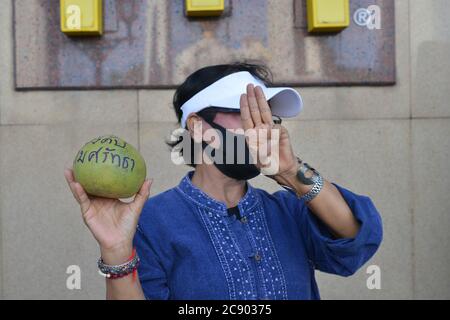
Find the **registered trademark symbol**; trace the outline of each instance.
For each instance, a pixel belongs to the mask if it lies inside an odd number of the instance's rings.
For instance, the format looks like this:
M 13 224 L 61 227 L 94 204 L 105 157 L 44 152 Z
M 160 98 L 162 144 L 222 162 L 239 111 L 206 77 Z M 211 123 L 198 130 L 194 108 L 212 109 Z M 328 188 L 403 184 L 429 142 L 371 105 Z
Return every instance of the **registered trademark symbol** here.
M 368 9 L 364 8 L 359 8 L 359 9 L 355 11 L 354 18 L 355 23 L 359 25 L 360 26 L 366 26 L 371 18 L 371 15 Z
M 362 27 L 366 27 L 370 30 L 379 29 L 381 29 L 381 10 L 379 6 L 376 5 L 372 5 L 367 8 L 360 8 L 355 11 L 353 18 L 354 22 L 358 25 Z

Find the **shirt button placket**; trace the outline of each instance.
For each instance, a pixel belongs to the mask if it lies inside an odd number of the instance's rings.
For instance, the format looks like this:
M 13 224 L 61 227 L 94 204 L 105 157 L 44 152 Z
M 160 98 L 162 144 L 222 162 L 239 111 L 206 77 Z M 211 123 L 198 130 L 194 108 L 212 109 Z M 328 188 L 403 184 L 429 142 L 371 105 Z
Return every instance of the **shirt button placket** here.
M 263 286 L 262 282 L 263 280 L 260 275 L 258 269 L 259 267 L 257 266 L 261 263 L 262 257 L 258 250 L 254 255 L 253 258 L 255 261 L 256 269 L 255 271 L 257 286 L 258 297 L 265 296 L 263 293 Z M 261 298 L 258 299 L 261 300 Z

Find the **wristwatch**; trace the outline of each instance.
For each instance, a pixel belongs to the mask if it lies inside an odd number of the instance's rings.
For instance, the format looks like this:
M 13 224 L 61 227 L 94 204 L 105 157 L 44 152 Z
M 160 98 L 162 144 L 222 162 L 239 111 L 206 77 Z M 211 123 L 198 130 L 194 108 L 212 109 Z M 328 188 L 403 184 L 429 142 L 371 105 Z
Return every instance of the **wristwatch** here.
M 312 185 L 318 182 L 319 178 L 320 175 L 318 171 L 309 165 L 305 162 L 304 162 L 299 158 L 297 156 L 297 160 L 300 165 L 300 167 L 297 172 L 297 177 L 303 184 L 308 185 Z M 307 177 L 307 173 L 310 169 L 312 171 L 312 175 Z
M 297 177 L 302 184 L 309 185 L 313 185 L 309 192 L 299 197 L 306 202 L 310 201 L 318 195 L 321 190 L 323 186 L 323 179 L 319 172 L 297 157 L 297 160 L 300 165 L 300 167 L 297 172 Z M 311 176 L 307 175 L 308 171 L 312 172 Z

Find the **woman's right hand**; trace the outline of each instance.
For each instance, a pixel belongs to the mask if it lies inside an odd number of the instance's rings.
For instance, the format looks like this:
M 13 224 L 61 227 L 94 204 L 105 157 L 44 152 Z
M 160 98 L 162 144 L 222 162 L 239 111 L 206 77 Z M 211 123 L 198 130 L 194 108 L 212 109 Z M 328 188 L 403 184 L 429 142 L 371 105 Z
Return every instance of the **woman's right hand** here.
M 136 231 L 138 220 L 144 205 L 149 196 L 152 180 L 145 180 L 139 191 L 132 202 L 125 203 L 117 199 L 100 198 L 87 195 L 81 184 L 75 181 L 72 169 L 66 169 L 64 173 L 66 179 L 75 199 L 79 203 L 84 221 L 99 244 L 103 260 L 108 264 L 119 264 L 123 263 L 131 256 L 133 247 L 133 239 Z

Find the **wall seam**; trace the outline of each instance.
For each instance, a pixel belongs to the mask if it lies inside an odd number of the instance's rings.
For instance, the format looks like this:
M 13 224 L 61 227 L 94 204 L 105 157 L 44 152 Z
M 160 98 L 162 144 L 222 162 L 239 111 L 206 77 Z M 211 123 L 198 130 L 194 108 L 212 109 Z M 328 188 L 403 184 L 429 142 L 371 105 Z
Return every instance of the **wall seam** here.
M 412 227 L 411 238 L 411 259 L 412 267 L 411 265 L 412 297 L 414 301 L 417 295 L 416 292 L 416 253 L 415 244 L 416 240 L 415 235 L 415 206 L 414 195 L 416 191 L 415 184 L 415 177 L 413 168 L 414 164 L 413 135 L 413 115 L 412 108 L 413 110 L 412 83 L 413 85 L 412 78 L 413 69 L 412 66 L 412 50 L 411 45 L 412 41 L 411 24 L 411 2 L 412 1 L 408 0 L 407 6 L 408 16 L 408 31 L 409 35 L 408 40 L 409 66 L 409 111 L 410 115 L 409 126 L 409 149 L 410 157 L 409 165 L 410 173 L 409 177 L 411 187 L 410 192 L 411 192 L 409 201 L 410 203 L 411 227 Z

